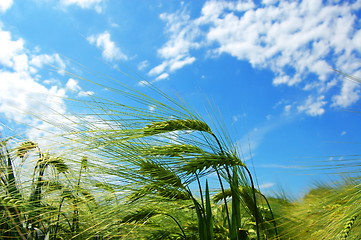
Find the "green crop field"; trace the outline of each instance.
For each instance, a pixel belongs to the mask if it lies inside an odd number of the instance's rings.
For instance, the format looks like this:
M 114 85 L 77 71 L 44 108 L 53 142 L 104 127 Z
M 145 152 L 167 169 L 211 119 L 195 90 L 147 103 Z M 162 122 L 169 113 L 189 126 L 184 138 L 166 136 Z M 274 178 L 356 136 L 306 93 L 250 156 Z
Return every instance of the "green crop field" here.
M 361 239 L 361 220 L 359 215 L 361 208 L 360 161 L 358 155 L 338 165 L 323 166 L 333 168 L 352 166 L 354 170 L 353 174 L 345 172 L 337 182 L 319 184 L 300 199 L 290 199 L 286 193 L 270 195 L 263 194 L 255 185 L 255 178 L 225 129 L 216 118 L 210 123 L 181 103 L 173 99 L 150 84 L 146 86 L 158 97 L 152 98 L 119 82 L 116 87 L 107 89 L 123 98 L 133 101 L 135 105 L 125 105 L 114 100 L 93 96 L 90 100 L 82 101 L 67 99 L 90 113 L 66 115 L 56 121 L 49 116 L 37 116 L 39 120 L 47 122 L 59 130 L 52 137 L 44 140 L 50 144 L 43 146 L 28 139 L 10 136 L 1 138 L 0 161 L 1 174 L 0 197 L 0 239 L 7 239 L 153 239 L 199 239 L 203 240 L 218 239 L 242 240 L 247 239 Z M 148 111 L 149 104 L 157 111 Z M 216 178 L 210 185 L 209 176 Z

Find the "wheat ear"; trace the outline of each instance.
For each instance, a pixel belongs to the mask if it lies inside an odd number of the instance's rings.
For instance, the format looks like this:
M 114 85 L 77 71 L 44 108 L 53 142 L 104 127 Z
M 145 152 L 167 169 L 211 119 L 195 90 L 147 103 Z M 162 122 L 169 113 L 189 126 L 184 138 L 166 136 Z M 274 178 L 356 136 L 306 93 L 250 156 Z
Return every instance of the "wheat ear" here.
M 353 215 L 355 216 L 352 216 L 350 220 L 346 222 L 346 223 L 341 233 L 341 239 L 343 240 L 347 239 L 348 236 L 355 221 L 357 217 L 357 215 Z

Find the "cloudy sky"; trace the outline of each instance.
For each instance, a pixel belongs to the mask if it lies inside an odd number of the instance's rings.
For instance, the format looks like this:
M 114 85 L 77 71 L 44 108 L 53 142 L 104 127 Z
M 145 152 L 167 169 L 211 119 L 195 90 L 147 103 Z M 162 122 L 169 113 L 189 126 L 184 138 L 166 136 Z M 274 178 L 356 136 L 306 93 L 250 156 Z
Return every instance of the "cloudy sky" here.
M 55 112 L 65 114 L 75 110 L 64 101 L 63 97 L 85 99 L 90 95 L 104 95 L 104 92 L 65 74 L 64 70 L 82 75 L 74 61 L 97 71 L 123 81 L 143 92 L 146 87 L 140 77 L 126 78 L 119 71 L 141 76 L 171 96 L 182 98 L 205 118 L 210 101 L 220 113 L 225 123 L 239 143 L 247 163 L 255 168 L 259 185 L 267 190 L 283 188 L 291 192 L 303 192 L 313 181 L 324 178 L 303 170 L 299 166 L 314 164 L 319 161 L 332 162 L 343 160 L 349 155 L 359 153 L 360 119 L 360 84 L 336 73 L 333 69 L 361 78 L 361 0 L 304 0 L 180 1 L 158 0 L 149 1 L 139 0 L 0 0 L 0 130 L 7 135 L 15 134 L 20 128 L 31 138 L 36 138 L 39 133 L 19 126 L 17 122 L 40 126 L 44 124 L 22 113 L 32 113 L 36 110 L 50 115 Z M 49 65 L 59 67 L 60 71 L 50 71 Z

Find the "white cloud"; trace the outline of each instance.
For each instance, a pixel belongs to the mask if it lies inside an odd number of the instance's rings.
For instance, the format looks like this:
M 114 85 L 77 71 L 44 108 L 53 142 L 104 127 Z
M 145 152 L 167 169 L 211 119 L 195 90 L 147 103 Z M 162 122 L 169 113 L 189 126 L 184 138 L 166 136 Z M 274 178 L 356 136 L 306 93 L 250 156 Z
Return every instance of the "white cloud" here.
M 341 92 L 337 95 L 334 96 L 332 100 L 333 100 L 332 106 L 334 106 L 347 107 L 356 102 L 360 97 L 360 91 L 359 84 L 351 81 L 349 80 L 345 80 L 343 83 L 341 90 Z
M 27 71 L 29 70 L 28 59 L 28 57 L 25 53 L 14 56 L 13 59 L 14 63 L 13 68 L 16 72 L 20 72 Z
M 143 80 L 138 82 L 138 86 L 148 86 L 151 84 L 147 81 Z
M 78 81 L 75 80 L 71 78 L 69 78 L 66 84 L 66 88 L 70 90 L 71 91 L 79 91 L 81 89 L 79 85 L 78 86 Z
M 12 5 L 13 4 L 13 0 L 1 0 L 0 3 L 0 14 L 1 12 L 3 13 L 7 11 Z
M 355 52 L 360 52 L 357 44 L 353 44 L 353 39 L 358 39 L 359 35 L 355 31 L 356 17 L 352 12 L 352 6 L 345 4 L 334 5 L 330 4 L 322 6 L 322 0 L 312 1 L 303 0 L 298 2 L 279 1 L 278 7 L 270 6 L 248 10 L 239 18 L 234 11 L 221 15 L 210 23 L 214 26 L 207 32 L 207 39 L 212 42 L 216 42 L 219 46 L 213 51 L 219 53 L 227 53 L 241 60 L 247 60 L 255 67 L 271 68 L 276 76 L 272 82 L 276 85 L 285 84 L 292 86 L 305 82 L 312 73 L 317 77 L 311 80 L 320 92 L 329 90 L 335 83 L 333 78 L 329 77 L 332 72 L 331 68 L 347 69 L 352 73 L 356 72 L 357 67 L 350 67 L 355 64 L 345 61 L 334 64 L 332 60 L 342 57 L 349 60 Z M 346 107 L 355 102 L 359 99 L 358 91 L 349 84 L 343 83 L 342 89 L 338 97 L 334 97 L 334 106 Z M 314 104 L 307 112 L 313 116 L 321 114 L 324 110 L 315 107 L 322 103 L 318 100 L 318 105 Z M 328 55 L 332 55 L 330 63 L 325 60 Z M 292 69 L 293 73 L 289 73 L 288 69 Z
M 160 74 L 164 71 L 168 64 L 167 62 L 163 62 L 163 63 L 153 68 L 149 71 L 149 75 L 153 76 L 156 75 Z
M 143 61 L 138 64 L 138 70 L 143 70 L 147 68 L 148 68 L 149 64 L 150 63 L 146 60 Z
M 273 118 L 268 120 L 263 124 L 253 128 L 252 130 L 247 133 L 241 138 L 237 141 L 237 145 L 239 149 L 243 156 L 243 161 L 250 159 L 250 158 L 255 156 L 254 153 L 257 148 L 262 144 L 262 142 L 266 135 L 275 129 L 278 128 L 286 122 L 289 121 L 285 118 Z M 253 156 L 250 155 L 252 154 Z
M 164 13 L 160 15 L 161 19 L 166 22 L 166 32 L 169 36 L 169 40 L 158 50 L 158 54 L 163 60 L 163 62 L 157 66 L 151 69 L 148 74 L 151 76 L 159 75 L 155 79 L 159 79 L 160 77 L 180 69 L 187 65 L 191 64 L 197 59 L 190 55 L 190 49 L 197 49 L 201 47 L 201 44 L 196 41 L 196 39 L 199 35 L 199 30 L 196 22 L 191 21 L 190 16 L 183 9 L 173 14 Z
M 45 65 L 55 64 L 59 65 L 60 68 L 65 68 L 65 64 L 58 54 L 48 55 L 50 54 L 39 54 L 41 55 L 36 55 L 31 58 L 30 64 L 35 66 L 37 68 L 41 68 Z
M 76 96 L 83 97 L 90 96 L 94 95 L 94 92 L 92 91 L 79 91 L 78 95 Z
M 24 47 L 24 40 L 22 39 L 12 40 L 11 33 L 7 31 L 3 31 L 0 27 L 0 44 L 1 48 L 0 55 L 0 64 L 6 67 L 10 68 L 14 67 L 14 57 L 18 55 L 23 51 Z
M 266 134 L 270 131 L 271 127 L 267 126 L 263 127 L 257 128 L 259 127 L 254 128 L 241 138 L 237 143 L 238 146 L 243 156 L 243 161 L 245 161 L 251 158 L 251 153 L 254 153 L 255 149 L 257 149 L 262 142 Z
M 294 165 L 288 165 L 274 164 L 270 163 L 272 164 L 262 164 L 255 166 L 258 167 L 265 168 L 269 168 L 286 169 L 301 169 L 306 167 Z
M 247 114 L 245 113 L 241 114 L 233 115 L 232 118 L 232 124 L 234 124 L 238 122 L 242 119 L 246 118 L 247 116 Z
M 232 124 L 233 124 L 239 121 L 241 117 L 241 115 L 235 115 L 233 116 L 232 117 Z
M 78 81 L 72 78 L 69 78 L 65 86 L 66 89 L 71 91 L 77 94 L 78 97 L 81 97 L 90 96 L 94 94 L 94 92 L 90 91 L 83 91 L 78 82 Z
M 180 59 L 175 58 L 173 62 L 172 60 L 169 67 L 169 71 L 172 72 L 182 68 L 186 65 L 191 64 L 197 59 L 194 57 L 185 57 Z
M 279 0 L 262 0 L 262 3 L 265 4 L 273 4 L 277 2 Z
M 5 117 L 7 121 L 11 123 L 24 123 L 33 127 L 26 130 L 26 135 L 33 140 L 39 140 L 34 138 L 36 138 L 55 131 L 55 127 L 48 123 L 42 122 L 39 117 L 44 118 L 52 122 L 64 123 L 64 116 L 67 112 L 67 107 L 64 98 L 67 97 L 68 90 L 75 91 L 79 96 L 86 94 L 91 95 L 91 92 L 83 92 L 76 80 L 70 79 L 64 87 L 60 80 L 52 78 L 44 78 L 42 70 L 43 66 L 50 65 L 66 71 L 66 64 L 58 54 L 34 54 L 34 52 L 39 52 L 39 50 L 33 50 L 25 48 L 24 41 L 21 37 L 17 39 L 12 36 L 11 32 L 3 30 L 0 25 L 0 44 L 1 48 L 0 55 L 0 80 L 1 84 L 0 91 L 0 114 Z M 47 128 L 41 130 L 38 128 Z
M 88 42 L 96 46 L 100 49 L 102 50 L 102 54 L 103 58 L 109 61 L 118 60 L 127 60 L 128 58 L 120 49 L 116 44 L 115 42 L 111 40 L 111 37 L 109 32 L 105 31 L 105 32 L 95 35 L 92 35 L 87 38 Z
M 292 105 L 289 104 L 284 106 L 284 110 L 283 114 L 287 116 L 290 115 L 292 109 Z
M 155 105 L 151 105 L 149 106 L 148 107 L 149 111 L 154 112 L 156 108 L 156 106 Z
M 347 134 L 347 132 L 346 131 L 342 131 L 340 135 L 343 136 Z
M 170 76 L 169 75 L 168 73 L 163 73 L 157 77 L 154 81 L 158 81 L 166 79 Z
M 33 117 L 41 112 L 47 116 L 54 113 L 63 114 L 66 112 L 66 106 L 63 99 L 66 95 L 66 89 L 61 87 L 56 84 L 50 84 L 48 87 L 42 84 L 48 80 L 41 81 L 42 76 L 38 73 L 44 64 L 51 64 L 62 69 L 66 67 L 58 54 L 48 55 L 37 55 L 31 54 L 31 50 L 25 48 L 24 44 L 25 42 L 22 38 L 14 39 L 10 31 L 5 31 L 0 26 L 0 44 L 1 48 L 0 55 L 0 79 L 1 83 L 0 94 L 0 112 L 10 121 L 14 121 L 32 125 L 36 124 L 39 120 Z
M 324 107 L 327 102 L 323 99 L 325 98 L 324 96 L 320 96 L 316 98 L 312 96 L 308 96 L 308 97 L 304 104 L 298 107 L 298 111 L 300 112 L 304 112 L 309 115 L 312 116 L 318 116 L 324 114 L 325 110 Z
M 237 140 L 235 148 L 237 147 L 243 158 L 243 161 L 246 161 L 255 157 L 255 153 L 256 149 L 260 146 L 267 135 L 272 132 L 293 120 L 292 117 L 285 117 L 284 115 L 276 116 L 267 115 L 265 121 L 261 124 L 257 126 L 253 127 L 253 129 L 248 132 L 239 139 Z M 244 113 L 241 117 L 245 117 Z
M 271 182 L 267 182 L 269 183 L 266 183 L 259 185 L 259 188 L 262 190 L 270 188 L 276 185 L 274 184 L 276 183 Z
M 255 7 L 254 1 L 250 0 L 245 0 L 243 1 L 207 1 L 202 8 L 201 14 L 202 13 L 201 17 L 197 20 L 201 23 L 205 22 L 206 23 L 217 20 L 218 17 L 223 14 L 224 11 L 234 10 L 239 11 L 246 11 L 251 9 Z
M 59 113 L 65 113 L 65 104 L 61 97 L 65 97 L 65 90 L 54 86 L 47 88 L 38 82 L 30 75 L 24 72 L 0 71 L 1 86 L 0 91 L 0 112 L 4 113 L 7 118 L 16 121 L 29 123 L 31 116 L 37 112 L 44 112 L 55 111 Z
M 78 6 L 83 9 L 94 9 L 97 13 L 101 13 L 103 10 L 102 5 L 101 3 L 105 1 L 103 0 L 61 0 L 61 4 L 62 4 L 65 6 L 75 5 Z
M 173 14 L 165 13 L 161 15 L 161 19 L 165 21 L 169 39 L 157 52 L 162 59 L 162 63 L 150 70 L 149 75 L 153 76 L 178 70 L 187 65 L 194 63 L 195 59 L 191 54 L 192 50 L 206 48 L 209 56 L 217 57 L 221 54 L 229 54 L 240 60 L 248 61 L 254 68 L 263 68 L 272 70 L 275 76 L 272 83 L 276 86 L 285 85 L 292 87 L 299 87 L 306 91 L 316 91 L 315 99 L 318 99 L 317 104 L 308 103 L 307 112 L 305 106 L 301 107 L 305 112 L 313 116 L 322 114 L 327 107 L 323 102 L 332 102 L 331 107 L 347 107 L 359 100 L 359 87 L 336 78 L 332 68 L 340 70 L 356 76 L 361 70 L 360 58 L 361 50 L 361 32 L 358 28 L 360 22 L 356 12 L 361 10 L 361 2 L 326 2 L 319 0 L 302 0 L 296 1 L 276 0 L 264 0 L 257 7 L 253 1 L 207 1 L 203 6 L 199 17 L 193 18 L 183 9 Z M 336 89 L 331 94 L 327 94 L 332 89 Z M 323 101 L 319 99 L 323 96 L 327 96 Z
M 66 67 L 66 63 L 62 60 L 59 54 L 55 53 L 56 54 L 50 54 L 52 55 L 46 54 L 32 55 L 29 64 L 31 67 L 32 73 L 36 73 L 38 69 L 40 69 L 46 66 L 54 67 L 58 69 L 58 73 L 63 74 Z

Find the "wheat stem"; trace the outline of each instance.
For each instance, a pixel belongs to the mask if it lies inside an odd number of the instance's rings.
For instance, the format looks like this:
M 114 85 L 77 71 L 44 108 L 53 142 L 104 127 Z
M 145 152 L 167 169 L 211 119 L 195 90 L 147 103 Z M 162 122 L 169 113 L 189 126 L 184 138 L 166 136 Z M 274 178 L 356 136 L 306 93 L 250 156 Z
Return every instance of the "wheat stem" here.
M 259 223 L 259 220 L 257 204 L 256 200 L 255 189 L 253 179 L 251 174 L 249 170 L 246 166 L 243 166 L 244 168 L 247 172 L 249 176 L 251 183 L 252 188 L 252 192 L 254 200 L 255 216 L 256 224 L 257 240 L 260 240 L 259 225 L 258 227 Z
M 188 239 L 182 227 L 179 222 L 178 222 L 176 218 L 175 218 L 169 214 L 165 213 L 159 213 L 161 214 L 169 217 L 173 219 L 180 229 L 181 230 L 185 240 L 186 240 Z
M 278 233 L 276 221 L 274 215 L 270 204 L 268 200 L 265 195 L 260 192 L 259 193 L 265 200 L 267 204 L 270 211 L 271 216 L 273 220 L 272 222 L 273 222 L 275 233 L 276 234 L 276 238 L 277 240 L 280 239 Z
M 220 184 L 222 193 L 224 197 L 223 199 L 224 201 L 227 218 L 229 230 L 231 228 L 231 224 L 229 212 L 228 207 L 227 201 L 225 196 L 225 192 L 221 177 L 219 171 L 217 167 L 215 167 L 215 170 Z M 217 143 L 220 148 L 222 155 L 224 155 L 224 152 L 222 146 L 219 141 L 216 135 L 212 133 L 211 135 L 214 137 Z M 231 237 L 231 233 L 229 233 L 230 235 Z

